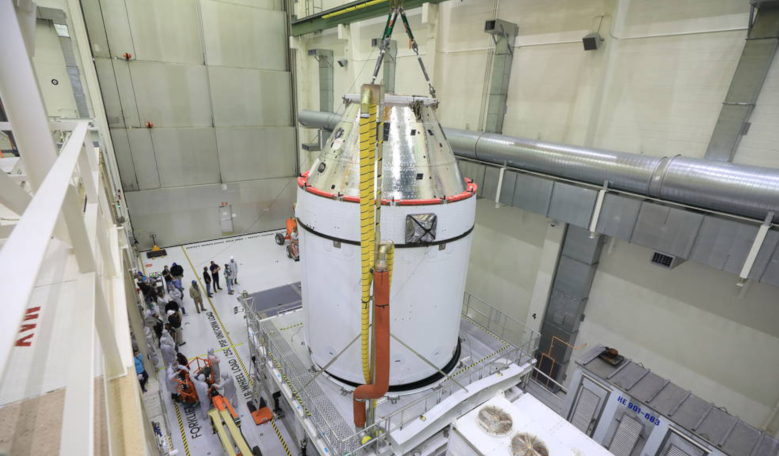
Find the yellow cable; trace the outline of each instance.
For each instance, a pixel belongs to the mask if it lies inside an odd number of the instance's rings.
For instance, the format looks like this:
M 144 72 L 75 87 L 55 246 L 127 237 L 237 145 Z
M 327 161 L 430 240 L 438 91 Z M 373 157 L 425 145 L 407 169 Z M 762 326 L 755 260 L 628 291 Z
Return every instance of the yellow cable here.
M 377 109 L 376 100 L 371 99 L 370 88 L 363 87 L 363 99 L 368 102 L 363 104 L 360 120 L 360 203 L 361 245 L 361 351 L 363 373 L 366 384 L 371 384 L 370 341 L 370 309 L 372 276 L 371 272 L 375 259 L 375 171 L 376 149 L 376 123 Z

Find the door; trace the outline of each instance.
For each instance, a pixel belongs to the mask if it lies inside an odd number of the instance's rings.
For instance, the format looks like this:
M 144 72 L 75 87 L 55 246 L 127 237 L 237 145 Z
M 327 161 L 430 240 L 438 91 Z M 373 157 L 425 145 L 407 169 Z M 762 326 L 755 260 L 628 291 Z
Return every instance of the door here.
M 569 415 L 568 420 L 578 429 L 591 437 L 595 429 L 609 391 L 592 381 L 587 377 L 583 377 L 576 394 L 573 406 Z
M 221 231 L 223 236 L 228 235 L 234 234 L 233 220 L 233 216 L 230 204 L 226 203 L 222 203 L 219 208 L 219 216 Z
M 616 456 L 630 456 L 632 453 L 640 437 L 643 426 L 640 422 L 628 416 L 623 416 L 612 440 L 608 448 L 610 452 Z M 672 455 L 675 456 L 683 456 L 681 455 Z

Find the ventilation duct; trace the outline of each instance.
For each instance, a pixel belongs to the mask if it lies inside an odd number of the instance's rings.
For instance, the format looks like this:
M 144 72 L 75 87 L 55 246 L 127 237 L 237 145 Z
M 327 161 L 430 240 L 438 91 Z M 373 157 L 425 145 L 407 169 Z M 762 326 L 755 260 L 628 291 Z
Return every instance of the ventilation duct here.
M 779 170 L 768 168 L 740 165 L 679 156 L 671 157 L 658 157 L 588 148 L 457 129 L 443 129 L 456 155 L 501 165 L 509 166 L 601 186 L 605 181 L 612 188 L 696 207 L 763 220 L 769 212 L 779 213 Z M 341 119 L 339 114 L 303 110 L 298 118 L 305 127 L 331 129 Z
M 484 431 L 490 434 L 499 436 L 508 434 L 511 430 L 513 426 L 513 421 L 509 413 L 497 406 L 484 406 L 479 412 L 477 416 L 477 422 Z
M 684 260 L 676 257 L 659 252 L 655 251 L 652 256 L 650 262 L 655 265 L 667 269 L 673 269 L 679 265 L 684 262 Z

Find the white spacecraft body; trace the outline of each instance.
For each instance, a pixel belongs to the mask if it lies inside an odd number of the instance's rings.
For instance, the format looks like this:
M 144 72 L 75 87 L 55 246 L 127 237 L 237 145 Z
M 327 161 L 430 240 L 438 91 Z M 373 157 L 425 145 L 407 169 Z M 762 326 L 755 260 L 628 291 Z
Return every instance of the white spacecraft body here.
M 391 391 L 417 390 L 442 378 L 441 371 L 450 373 L 460 358 L 459 327 L 472 234 L 475 221 L 476 186 L 461 175 L 452 150 L 435 115 L 436 100 L 430 98 L 387 95 L 381 113 L 388 128 L 380 148 L 383 155 L 380 241 L 394 241 L 395 250 L 391 289 L 391 357 L 390 380 Z M 332 377 L 347 384 L 363 384 L 359 337 L 361 300 L 359 173 L 359 99 L 347 96 L 345 113 L 333 131 L 324 149 L 309 171 L 299 178 L 296 214 L 298 219 L 301 260 L 305 340 L 314 362 Z

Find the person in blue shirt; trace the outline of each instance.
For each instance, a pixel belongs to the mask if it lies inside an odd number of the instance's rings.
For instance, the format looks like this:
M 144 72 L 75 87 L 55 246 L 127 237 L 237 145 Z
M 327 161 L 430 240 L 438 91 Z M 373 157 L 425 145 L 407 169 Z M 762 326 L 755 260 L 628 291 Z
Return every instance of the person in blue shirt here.
M 134 360 L 136 372 L 142 389 L 143 393 L 147 393 L 145 386 L 148 380 L 149 376 L 144 367 L 142 355 L 137 348 L 134 352 Z

